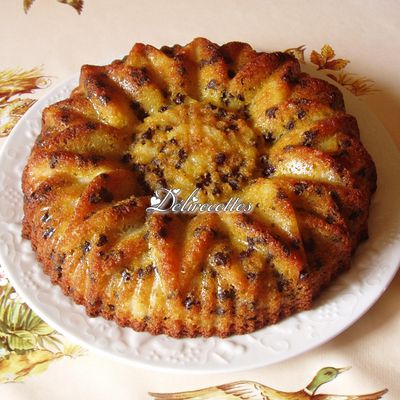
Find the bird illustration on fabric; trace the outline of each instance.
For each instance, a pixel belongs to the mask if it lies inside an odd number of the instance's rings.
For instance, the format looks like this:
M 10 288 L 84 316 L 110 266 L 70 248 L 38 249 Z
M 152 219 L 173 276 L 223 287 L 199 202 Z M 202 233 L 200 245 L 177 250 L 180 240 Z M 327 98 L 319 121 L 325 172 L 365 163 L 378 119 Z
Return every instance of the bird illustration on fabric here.
M 303 389 L 296 392 L 286 392 L 274 389 L 256 382 L 248 381 L 240 381 L 193 391 L 182 392 L 178 393 L 149 393 L 150 396 L 156 400 L 233 400 L 334 400 L 376 400 L 381 399 L 384 394 L 387 393 L 387 389 L 382 390 L 374 393 L 361 395 L 344 395 L 316 394 L 316 391 L 323 385 L 333 380 L 340 374 L 348 370 L 350 367 L 344 368 L 325 367 L 319 370 L 310 383 Z

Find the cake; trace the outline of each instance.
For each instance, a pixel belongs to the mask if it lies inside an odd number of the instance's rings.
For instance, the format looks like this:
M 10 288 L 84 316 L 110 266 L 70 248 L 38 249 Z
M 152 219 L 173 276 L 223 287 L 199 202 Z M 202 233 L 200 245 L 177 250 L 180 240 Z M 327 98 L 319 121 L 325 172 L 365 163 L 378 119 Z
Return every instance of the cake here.
M 24 212 L 23 236 L 30 241 L 44 272 L 75 302 L 84 306 L 89 316 L 101 316 L 136 330 L 175 337 L 220 336 L 249 333 L 295 313 L 312 307 L 313 300 L 340 273 L 349 268 L 352 254 L 362 240 L 367 238 L 367 225 L 370 199 L 376 187 L 376 172 L 374 163 L 361 142 L 356 118 L 346 113 L 342 94 L 336 86 L 302 72 L 298 60 L 283 52 L 257 52 L 247 43 L 231 42 L 220 46 L 200 37 L 186 45 L 158 48 L 136 43 L 127 56 L 106 66 L 83 65 L 78 86 L 68 98 L 45 108 L 42 118 L 42 127 L 23 173 Z M 222 205 L 234 196 L 254 206 L 250 213 L 230 212 L 209 213 L 148 212 L 152 197 L 160 188 L 179 189 L 182 200 L 198 189 L 199 201 Z

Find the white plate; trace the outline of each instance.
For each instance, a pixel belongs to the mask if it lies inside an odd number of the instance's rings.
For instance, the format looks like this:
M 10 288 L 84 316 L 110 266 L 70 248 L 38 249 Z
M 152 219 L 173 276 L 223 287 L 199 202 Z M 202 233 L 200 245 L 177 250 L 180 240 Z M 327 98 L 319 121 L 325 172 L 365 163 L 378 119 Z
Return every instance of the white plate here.
M 382 125 L 358 99 L 348 93 L 344 93 L 348 111 L 357 117 L 361 129 L 363 142 L 374 158 L 378 172 L 378 190 L 373 199 L 370 221 L 370 239 L 358 248 L 351 271 L 339 277 L 317 301 L 313 310 L 297 314 L 273 326 L 262 329 L 252 334 L 221 339 L 217 338 L 172 339 L 162 335 L 154 336 L 119 327 L 114 323 L 101 318 L 88 318 L 83 307 L 74 304 L 71 299 L 63 295 L 59 287 L 53 286 L 38 264 L 29 241 L 21 239 L 21 220 L 23 216 L 23 201 L 20 186 L 21 174 L 36 136 L 40 132 L 42 111 L 44 107 L 69 96 L 70 92 L 77 84 L 77 76 L 61 84 L 40 100 L 26 113 L 14 129 L 3 148 L 0 157 L 0 262 L 6 268 L 11 282 L 20 295 L 40 317 L 66 336 L 83 346 L 132 364 L 171 371 L 198 372 L 222 372 L 255 368 L 287 359 L 322 344 L 337 335 L 352 324 L 371 307 L 388 286 L 398 267 L 400 259 L 400 158 L 395 146 Z

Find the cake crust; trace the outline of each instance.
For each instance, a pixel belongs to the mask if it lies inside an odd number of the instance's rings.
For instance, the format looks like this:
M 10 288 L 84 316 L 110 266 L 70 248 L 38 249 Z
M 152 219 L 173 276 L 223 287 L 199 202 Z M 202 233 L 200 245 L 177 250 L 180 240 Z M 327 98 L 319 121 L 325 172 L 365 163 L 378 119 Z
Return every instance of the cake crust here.
M 376 187 L 376 167 L 361 141 L 356 119 L 346 113 L 342 94 L 336 86 L 303 73 L 297 60 L 289 54 L 257 52 L 246 43 L 232 42 L 220 46 L 200 37 L 185 46 L 155 48 L 149 45 L 136 44 L 127 56 L 106 66 L 83 66 L 79 84 L 70 97 L 44 109 L 41 129 L 23 173 L 24 212 L 23 237 L 30 240 L 45 273 L 75 302 L 84 306 L 89 316 L 101 316 L 135 330 L 178 337 L 219 336 L 248 333 L 312 306 L 312 301 L 337 275 L 350 267 L 351 255 L 368 234 L 367 228 L 369 204 Z M 160 188 L 180 188 L 183 199 L 198 188 L 200 200 L 221 204 L 234 195 L 255 206 L 251 214 L 226 213 L 166 214 L 146 212 L 154 191 Z

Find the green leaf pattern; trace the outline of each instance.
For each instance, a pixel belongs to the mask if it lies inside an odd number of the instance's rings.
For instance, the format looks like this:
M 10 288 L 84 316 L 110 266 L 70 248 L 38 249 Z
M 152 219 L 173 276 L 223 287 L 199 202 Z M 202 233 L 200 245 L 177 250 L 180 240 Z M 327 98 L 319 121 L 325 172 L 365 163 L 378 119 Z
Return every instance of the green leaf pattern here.
M 18 296 L 6 278 L 0 265 L 0 382 L 20 381 L 36 373 L 44 371 L 52 361 L 66 356 L 73 357 L 78 356 L 84 353 L 82 349 L 77 346 L 67 343 L 63 337 L 50 326 L 40 319 Z

